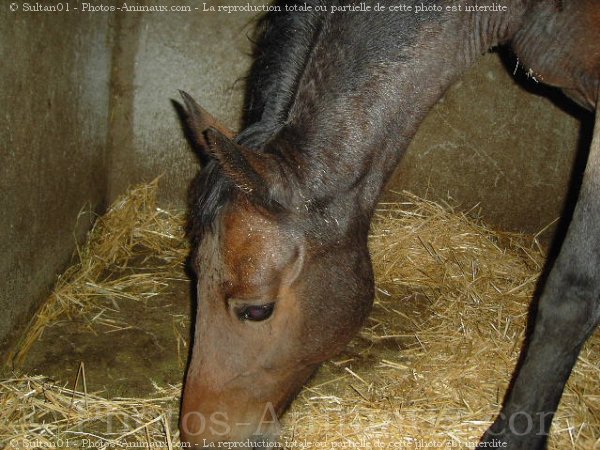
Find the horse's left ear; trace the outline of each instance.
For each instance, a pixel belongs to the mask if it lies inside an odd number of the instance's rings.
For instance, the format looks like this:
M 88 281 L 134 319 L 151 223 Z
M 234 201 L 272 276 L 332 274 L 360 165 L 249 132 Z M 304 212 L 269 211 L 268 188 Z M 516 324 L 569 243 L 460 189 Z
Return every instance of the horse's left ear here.
M 257 152 L 236 143 L 218 130 L 209 127 L 204 133 L 211 156 L 217 160 L 223 172 L 240 190 L 253 197 L 263 205 L 271 209 L 279 210 L 288 206 L 291 200 L 288 194 L 291 192 L 290 187 L 293 182 L 290 175 L 286 176 L 285 167 L 279 155 L 274 153 Z
M 235 185 L 239 189 L 251 196 L 260 203 L 271 210 L 280 210 L 291 204 L 291 175 L 286 176 L 284 165 L 279 154 L 274 153 L 256 152 L 234 142 L 235 133 L 220 123 L 188 94 L 180 90 L 186 109 L 186 122 L 195 144 L 199 146 L 206 156 L 216 159 L 224 173 Z
M 186 92 L 180 90 L 179 92 L 185 105 L 186 118 L 186 122 L 189 130 L 192 134 L 195 144 L 199 145 L 205 151 L 209 151 L 209 147 L 204 132 L 209 128 L 213 128 L 219 131 L 224 135 L 231 139 L 235 138 L 235 133 L 222 124 L 208 112 L 203 108 Z

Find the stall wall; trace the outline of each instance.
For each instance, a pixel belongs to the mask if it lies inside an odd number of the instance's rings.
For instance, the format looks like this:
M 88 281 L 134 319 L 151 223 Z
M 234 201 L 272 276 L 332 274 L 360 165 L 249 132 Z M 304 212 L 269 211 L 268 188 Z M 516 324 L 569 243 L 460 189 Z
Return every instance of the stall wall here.
M 115 55 L 115 66 L 119 68 L 113 80 L 114 107 L 109 180 L 109 195 L 112 200 L 130 185 L 161 175 L 161 198 L 164 203 L 183 207 L 188 182 L 200 166 L 184 137 L 174 102 L 182 102 L 178 90 L 187 91 L 206 109 L 230 128 L 239 130 L 243 98 L 244 77 L 251 63 L 251 45 L 248 36 L 252 31 L 256 14 L 240 12 L 232 14 L 194 12 L 149 13 L 118 15 L 120 40 Z M 227 5 L 247 5 L 245 0 L 232 0 Z M 199 2 L 181 2 L 199 8 Z M 213 1 L 206 5 L 217 5 L 223 2 Z
M 108 15 L 43 14 L 11 12 L 7 1 L 0 6 L 0 102 L 2 109 L 0 124 L 0 281 L 0 350 L 29 319 L 42 298 L 47 295 L 57 276 L 69 262 L 74 249 L 75 237 L 80 237 L 89 226 L 89 214 L 77 220 L 80 209 L 98 210 L 105 198 L 106 182 L 105 159 L 109 104 L 109 75 L 112 42 Z
M 542 86 L 535 80 L 524 76 L 522 69 L 506 68 L 497 54 L 486 54 L 447 93 L 426 118 L 391 181 L 390 188 L 397 190 L 407 190 L 423 197 L 446 200 L 464 210 L 477 209 L 486 221 L 501 229 L 538 233 L 556 220 L 562 212 L 578 145 L 587 146 L 590 136 L 584 135 L 579 143 L 580 121 L 564 109 L 590 123 L 591 116 L 579 110 L 558 92 Z M 548 241 L 555 226 L 549 226 L 541 238 Z

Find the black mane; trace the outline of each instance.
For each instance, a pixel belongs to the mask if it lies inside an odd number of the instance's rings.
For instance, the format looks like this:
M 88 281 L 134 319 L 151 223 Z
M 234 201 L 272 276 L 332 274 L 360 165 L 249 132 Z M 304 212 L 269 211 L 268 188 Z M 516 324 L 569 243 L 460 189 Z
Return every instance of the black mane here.
M 270 12 L 261 17 L 258 21 L 254 50 L 254 61 L 247 79 L 244 112 L 244 129 L 236 138 L 237 142 L 257 151 L 262 151 L 267 142 L 277 134 L 285 122 L 290 108 L 294 100 L 294 93 L 305 68 L 317 34 L 322 25 L 324 14 L 305 12 L 300 13 L 286 12 L 286 6 L 309 4 L 313 6 L 325 4 L 323 0 L 285 0 L 274 3 L 281 7 L 282 12 Z M 222 172 L 216 161 L 210 160 L 202 169 L 192 182 L 188 194 L 188 212 L 187 234 L 196 244 L 204 231 L 212 226 L 221 208 L 228 203 L 237 192 L 233 184 Z

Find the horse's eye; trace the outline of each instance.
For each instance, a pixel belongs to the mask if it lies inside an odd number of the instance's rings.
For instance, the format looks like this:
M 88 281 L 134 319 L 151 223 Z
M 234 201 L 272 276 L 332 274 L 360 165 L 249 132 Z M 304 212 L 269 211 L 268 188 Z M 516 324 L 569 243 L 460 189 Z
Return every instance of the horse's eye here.
M 257 321 L 262 321 L 268 319 L 272 314 L 274 307 L 274 302 L 269 304 L 261 305 L 249 305 L 243 306 L 236 310 L 237 315 L 240 320 Z

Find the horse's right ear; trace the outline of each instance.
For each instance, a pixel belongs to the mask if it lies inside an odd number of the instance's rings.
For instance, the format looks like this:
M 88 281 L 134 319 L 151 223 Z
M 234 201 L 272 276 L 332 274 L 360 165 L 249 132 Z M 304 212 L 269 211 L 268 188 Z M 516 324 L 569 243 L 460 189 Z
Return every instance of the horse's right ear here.
M 232 140 L 235 136 L 235 133 L 222 124 L 203 108 L 186 92 L 181 90 L 179 91 L 185 105 L 185 118 L 188 129 L 190 132 L 195 144 L 199 146 L 203 151 L 209 153 L 210 149 L 205 132 L 210 128 L 216 129 L 225 136 Z

